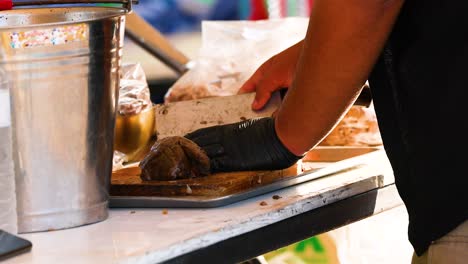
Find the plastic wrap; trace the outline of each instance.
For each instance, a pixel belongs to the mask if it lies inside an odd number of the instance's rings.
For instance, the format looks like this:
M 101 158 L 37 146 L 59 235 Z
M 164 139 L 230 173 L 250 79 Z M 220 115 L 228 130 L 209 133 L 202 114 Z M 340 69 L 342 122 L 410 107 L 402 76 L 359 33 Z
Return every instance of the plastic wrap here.
M 215 96 L 226 96 L 236 94 L 242 85 L 255 71 L 265 61 L 276 54 L 302 40 L 306 34 L 308 22 L 308 18 L 290 17 L 291 18 L 259 21 L 202 21 L 202 45 L 198 55 L 191 69 L 187 72 L 171 86 L 165 97 L 166 102 L 180 101 Z
M 12 157 L 12 143 L 11 132 L 10 111 L 9 96 L 8 91 L 0 88 L 0 229 L 15 234 L 17 233 L 17 217 L 16 204 L 15 181 L 14 165 Z
M 120 87 L 118 105 L 118 113 L 122 115 L 134 115 L 139 113 L 153 106 L 150 97 L 150 93 L 145 73 L 143 69 L 139 63 L 132 63 L 123 65 L 122 70 L 122 75 L 120 81 Z
M 127 138 L 130 136 L 137 138 L 143 134 L 144 126 L 137 128 L 131 126 L 136 126 L 141 125 L 141 122 L 132 122 L 135 116 L 138 117 L 150 112 L 153 105 L 150 96 L 150 92 L 145 73 L 140 63 L 129 63 L 122 66 L 117 114 L 115 140 L 121 144 L 121 145 L 114 143 L 114 148 L 118 149 L 123 143 L 127 149 L 129 144 L 134 144 L 139 141 L 133 141 Z M 113 170 L 121 169 L 125 163 L 132 159 L 132 153 L 124 153 L 115 149 L 113 159 Z M 137 134 L 128 134 L 128 131 L 132 131 Z

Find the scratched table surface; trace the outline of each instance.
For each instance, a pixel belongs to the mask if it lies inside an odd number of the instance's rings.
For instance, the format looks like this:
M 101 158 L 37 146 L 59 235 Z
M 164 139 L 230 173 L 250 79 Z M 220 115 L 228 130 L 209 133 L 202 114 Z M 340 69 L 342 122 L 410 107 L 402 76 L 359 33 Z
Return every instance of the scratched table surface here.
M 303 215 L 312 210 L 319 210 L 323 207 L 369 191 L 394 185 L 394 180 L 391 168 L 384 151 L 378 151 L 369 160 L 367 165 L 354 170 L 344 172 L 256 197 L 224 207 L 209 209 L 111 209 L 108 220 L 98 223 L 64 230 L 20 235 L 34 243 L 31 251 L 9 259 L 5 263 L 9 264 L 18 263 L 152 263 L 166 262 L 218 243 L 222 249 L 222 243 L 237 236 L 244 235 L 280 222 Z M 386 209 L 382 207 L 375 207 L 375 214 Z

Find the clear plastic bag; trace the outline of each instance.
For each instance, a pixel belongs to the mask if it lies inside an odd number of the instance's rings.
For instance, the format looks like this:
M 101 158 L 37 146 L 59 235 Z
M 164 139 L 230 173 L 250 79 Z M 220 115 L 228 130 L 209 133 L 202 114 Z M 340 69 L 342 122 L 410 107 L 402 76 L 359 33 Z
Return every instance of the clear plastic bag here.
M 118 113 L 122 115 L 134 115 L 139 113 L 153 106 L 150 97 L 150 91 L 148 86 L 146 77 L 145 73 L 143 69 L 139 63 L 132 63 L 123 65 L 122 70 L 122 75 L 120 81 L 120 87 L 118 105 Z
M 273 56 L 303 39 L 306 33 L 308 24 L 308 18 L 291 17 L 287 18 L 257 21 L 202 21 L 202 46 L 197 57 L 193 62 L 191 69 L 175 82 L 165 95 L 165 102 L 171 102 L 215 96 L 235 95 L 242 85 L 255 71 L 260 65 Z
M 129 63 L 123 65 L 121 73 L 118 105 L 117 110 L 116 131 L 114 140 L 122 144 L 123 138 L 129 136 L 122 132 L 130 129 L 126 126 L 138 125 L 139 123 L 121 121 L 119 124 L 119 120 L 128 120 L 146 111 L 152 111 L 153 104 L 151 100 L 150 93 L 145 73 L 140 63 Z M 122 168 L 126 162 L 128 162 L 131 157 L 121 151 L 117 151 L 119 145 L 114 142 L 114 147 L 115 149 L 113 159 L 113 170 L 117 170 Z M 135 137 L 139 135 L 131 135 Z

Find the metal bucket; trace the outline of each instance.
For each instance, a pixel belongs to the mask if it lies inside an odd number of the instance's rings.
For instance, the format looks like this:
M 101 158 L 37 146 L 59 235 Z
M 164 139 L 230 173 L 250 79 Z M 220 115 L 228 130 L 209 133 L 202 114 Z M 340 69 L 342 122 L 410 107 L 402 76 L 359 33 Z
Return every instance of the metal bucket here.
M 88 7 L 19 9 L 0 13 L 0 90 L 8 91 L 11 108 L 12 141 L 16 183 L 18 226 L 19 233 L 54 230 L 79 226 L 105 220 L 108 215 L 108 192 L 112 166 L 113 144 L 116 108 L 119 84 L 119 74 L 124 33 L 125 14 L 129 11 L 120 8 Z

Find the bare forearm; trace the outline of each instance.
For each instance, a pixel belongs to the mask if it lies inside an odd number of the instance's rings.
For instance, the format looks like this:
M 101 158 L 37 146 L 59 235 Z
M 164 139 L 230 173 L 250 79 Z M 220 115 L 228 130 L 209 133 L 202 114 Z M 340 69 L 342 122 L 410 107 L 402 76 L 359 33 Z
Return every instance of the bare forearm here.
M 301 155 L 320 142 L 337 123 L 357 97 L 363 84 L 366 80 L 389 34 L 404 0 L 316 0 L 310 20 L 308 31 L 304 43 L 293 84 L 288 93 L 277 115 L 276 130 L 279 137 L 285 146 L 297 155 Z

